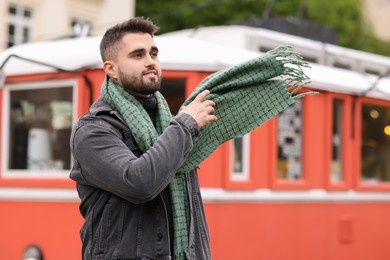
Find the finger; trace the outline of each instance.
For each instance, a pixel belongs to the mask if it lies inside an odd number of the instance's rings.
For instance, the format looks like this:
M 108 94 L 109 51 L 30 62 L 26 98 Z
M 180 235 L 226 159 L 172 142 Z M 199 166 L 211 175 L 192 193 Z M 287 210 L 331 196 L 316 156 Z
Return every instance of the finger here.
M 199 94 L 198 94 L 194 100 L 195 101 L 202 102 L 204 99 L 210 92 L 209 90 L 205 90 L 203 91 Z
M 209 115 L 207 119 L 208 119 L 209 122 L 215 122 L 219 119 L 214 115 Z
M 209 113 L 207 113 L 212 115 L 215 114 L 215 110 L 214 107 L 210 106 L 207 107 L 207 108 L 209 111 Z
M 207 108 L 209 106 L 214 107 L 215 106 L 215 102 L 211 100 L 207 100 L 203 102 L 203 106 L 204 104 Z

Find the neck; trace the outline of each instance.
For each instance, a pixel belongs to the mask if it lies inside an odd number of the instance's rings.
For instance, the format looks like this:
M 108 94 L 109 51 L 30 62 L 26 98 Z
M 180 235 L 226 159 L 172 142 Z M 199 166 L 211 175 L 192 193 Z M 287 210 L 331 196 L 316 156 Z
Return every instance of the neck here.
M 142 98 L 146 99 L 151 98 L 155 95 L 151 94 L 146 94 L 136 93 L 132 91 L 126 89 L 127 92 L 132 95 L 138 99 L 138 98 Z
M 156 98 L 153 94 L 146 97 L 135 96 L 135 98 L 139 101 L 146 111 L 151 119 L 154 125 L 155 125 L 157 110 L 157 100 Z

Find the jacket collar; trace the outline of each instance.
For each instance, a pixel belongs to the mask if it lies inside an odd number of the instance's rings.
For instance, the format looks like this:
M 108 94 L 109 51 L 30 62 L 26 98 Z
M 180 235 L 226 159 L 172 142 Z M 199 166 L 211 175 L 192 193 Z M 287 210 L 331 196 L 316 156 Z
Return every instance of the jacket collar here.
M 119 112 L 116 111 L 112 109 L 110 105 L 103 100 L 102 97 L 99 97 L 91 106 L 89 112 L 91 115 L 95 116 L 99 114 L 108 114 L 116 116 L 116 117 L 126 125 L 127 125 L 122 117 Z
M 101 97 L 95 101 L 90 108 L 90 112 L 92 115 L 96 115 L 102 112 L 105 112 L 112 113 L 110 112 L 114 110 L 109 106 L 111 105 L 107 104 Z

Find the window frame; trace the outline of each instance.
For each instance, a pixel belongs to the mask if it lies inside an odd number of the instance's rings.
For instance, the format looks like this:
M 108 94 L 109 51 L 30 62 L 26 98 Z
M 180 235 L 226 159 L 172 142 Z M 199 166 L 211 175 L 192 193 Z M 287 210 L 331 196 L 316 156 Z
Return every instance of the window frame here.
M 240 172 L 235 172 L 234 170 L 233 163 L 234 157 L 233 159 L 234 151 L 234 139 L 229 141 L 229 151 L 230 149 L 229 158 L 229 169 L 230 174 L 229 177 L 230 181 L 235 182 L 242 182 L 249 181 L 250 177 L 250 151 L 251 143 L 250 132 L 242 137 L 242 146 L 243 144 L 242 151 L 243 160 L 242 171 Z
M 278 120 L 279 114 L 270 120 L 271 133 L 273 133 L 270 137 L 271 140 L 269 150 L 271 154 L 269 177 L 270 183 L 270 188 L 276 190 L 302 190 L 310 188 L 309 176 L 309 172 L 307 169 L 307 161 L 308 156 L 307 151 L 308 151 L 307 147 L 309 142 L 306 140 L 306 136 L 308 136 L 308 119 L 309 113 L 307 113 L 308 107 L 308 102 L 309 96 L 308 96 L 301 99 L 302 103 L 302 141 L 302 159 L 301 163 L 302 167 L 302 178 L 298 180 L 291 180 L 279 179 L 277 176 L 278 150 Z
M 9 169 L 9 156 L 8 152 L 9 144 L 9 135 L 10 97 L 10 93 L 15 90 L 27 90 L 68 87 L 72 88 L 72 124 L 74 123 L 77 117 L 77 79 L 65 79 L 67 80 L 41 81 L 24 83 L 8 84 L 3 88 L 2 105 L 2 113 L 1 148 L 1 174 L 0 179 L 68 179 L 70 169 L 41 171 L 27 170 L 17 170 Z
M 353 96 L 334 93 L 326 93 L 326 102 L 325 117 L 326 121 L 325 142 L 325 186 L 327 190 L 334 191 L 344 191 L 350 189 L 352 186 L 352 168 L 353 162 L 352 158 L 353 150 L 353 139 L 357 129 L 353 130 L 352 125 L 353 121 L 352 106 Z M 332 182 L 331 179 L 330 164 L 332 160 L 332 137 L 333 130 L 333 100 L 338 100 L 342 102 L 343 106 L 342 119 L 343 119 L 342 126 L 342 134 L 343 146 L 341 150 L 342 166 L 342 179 L 337 182 Z
M 386 107 L 390 108 L 390 103 L 388 100 L 376 99 L 368 97 L 360 97 L 356 99 L 355 112 L 355 127 L 354 125 L 356 136 L 356 140 L 354 148 L 354 159 L 355 165 L 353 177 L 354 181 L 354 185 L 355 190 L 360 191 L 386 191 L 386 192 L 390 191 L 390 182 L 378 182 L 374 183 L 370 182 L 362 182 L 361 179 L 361 171 L 360 173 L 362 159 L 361 161 L 362 129 L 362 122 L 361 118 L 362 108 L 363 104 L 367 104 Z

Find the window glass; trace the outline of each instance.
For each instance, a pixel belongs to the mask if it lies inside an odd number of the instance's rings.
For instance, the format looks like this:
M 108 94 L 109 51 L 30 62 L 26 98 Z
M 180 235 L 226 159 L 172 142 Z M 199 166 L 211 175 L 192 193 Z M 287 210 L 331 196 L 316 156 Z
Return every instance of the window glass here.
M 13 24 L 9 24 L 8 27 L 8 32 L 9 36 L 14 36 L 15 34 L 15 26 Z
M 368 104 L 362 104 L 362 137 L 361 144 L 362 142 L 361 151 L 361 180 L 366 182 L 370 181 L 375 182 L 381 181 L 386 182 L 390 181 L 390 108 L 386 107 Z
M 332 147 L 331 164 L 331 168 L 330 166 L 331 171 L 330 180 L 334 182 L 342 181 L 342 154 L 343 140 L 342 136 L 343 128 L 343 101 L 335 99 L 333 102 L 332 133 Z
M 351 69 L 351 65 L 349 64 L 338 61 L 335 61 L 333 64 L 333 66 L 339 68 L 346 69 L 350 70 Z
M 260 46 L 259 45 L 258 49 L 260 52 L 264 52 L 265 53 L 273 49 L 272 47 Z
M 27 8 L 25 8 L 24 11 L 24 17 L 29 18 L 31 18 L 32 14 L 32 13 L 31 9 Z
M 24 27 L 23 30 L 23 43 L 29 42 L 28 41 L 30 37 L 30 31 L 28 27 Z
M 277 139 L 278 149 L 277 174 L 277 178 L 282 179 L 294 180 L 297 179 L 302 179 L 302 109 L 302 102 L 299 98 L 296 102 L 281 112 L 278 117 L 278 141 Z
M 184 103 L 185 99 L 186 80 L 184 79 L 165 79 L 165 77 L 162 81 L 160 91 L 166 99 L 169 106 L 172 114 L 175 115 L 177 114 L 182 104 Z
M 308 62 L 314 63 L 318 63 L 318 58 L 313 56 L 310 56 L 302 54 L 301 57 L 302 55 L 303 60 L 307 61 Z
M 244 162 L 243 153 L 243 138 L 236 138 L 232 140 L 233 146 L 233 150 L 232 163 L 233 161 L 232 168 L 233 172 L 243 172 L 243 166 Z
M 367 68 L 363 70 L 365 71 L 364 72 L 368 74 L 372 74 L 377 76 L 381 76 L 383 74 L 380 70 Z
M 9 24 L 8 27 L 8 40 L 7 47 L 10 47 L 14 45 L 15 39 L 15 26 L 13 24 Z
M 70 150 L 69 142 L 72 124 L 73 107 L 72 106 L 72 87 L 60 87 L 56 88 L 35 89 L 21 90 L 10 90 L 9 142 L 8 147 L 8 169 L 13 170 L 33 170 L 37 171 L 48 170 L 66 170 L 70 169 Z
M 10 5 L 8 9 L 8 13 L 11 15 L 16 15 L 17 11 L 17 10 L 16 6 L 12 5 Z
M 240 181 L 249 180 L 249 154 L 250 144 L 249 137 L 250 139 L 249 133 L 243 137 L 232 139 L 230 143 L 231 144 L 230 149 L 231 150 L 230 155 L 230 174 L 232 180 Z

